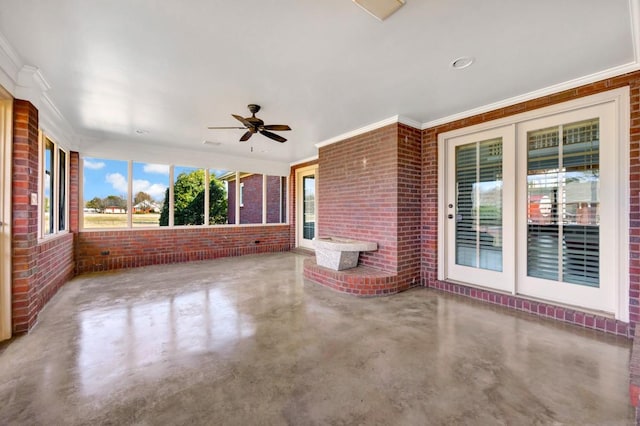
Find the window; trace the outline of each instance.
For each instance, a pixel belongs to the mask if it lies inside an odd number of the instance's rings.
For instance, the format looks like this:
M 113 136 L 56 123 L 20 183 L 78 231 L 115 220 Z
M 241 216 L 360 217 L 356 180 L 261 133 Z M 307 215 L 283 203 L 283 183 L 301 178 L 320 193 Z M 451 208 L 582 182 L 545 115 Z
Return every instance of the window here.
M 122 228 L 128 226 L 128 218 L 127 209 L 128 205 L 129 181 L 128 162 L 124 161 L 93 158 L 83 158 L 83 228 Z
M 223 170 L 122 161 L 87 157 L 83 159 L 83 229 L 107 228 L 191 226 L 233 224 L 286 223 L 286 177 L 247 173 L 230 172 Z M 243 209 L 234 202 L 238 196 L 242 197 Z
M 44 134 L 41 134 L 42 146 L 42 180 L 41 185 L 42 189 L 41 204 L 41 235 L 44 236 L 52 235 L 67 230 L 67 224 L 68 220 L 67 216 L 68 208 L 67 196 L 68 176 L 68 154 L 57 144 Z
M 165 203 L 168 201 L 170 165 L 166 165 L 134 162 L 132 169 L 133 176 L 132 181 L 131 201 L 132 207 L 132 227 L 157 227 L 161 226 L 160 216 Z M 168 222 L 161 225 L 167 226 Z
M 208 171 L 209 181 L 208 191 L 206 194 L 209 207 L 208 216 L 208 223 L 211 225 L 227 224 L 228 216 L 228 192 L 226 182 L 219 178 L 227 172 L 220 170 L 212 169 Z
M 439 234 L 440 260 L 438 277 L 539 299 L 611 313 L 624 321 L 628 320 L 628 278 L 623 271 L 628 270 L 628 228 L 625 221 L 628 213 L 628 142 L 624 134 L 627 127 L 629 89 L 619 89 L 489 123 L 441 134 L 440 166 L 442 170 L 441 211 Z
M 173 197 L 173 223 L 175 226 L 186 225 L 201 225 L 205 223 L 204 219 L 205 213 L 205 175 L 204 170 L 200 169 L 185 167 L 174 167 Z M 165 217 L 161 215 L 161 223 L 165 223 Z

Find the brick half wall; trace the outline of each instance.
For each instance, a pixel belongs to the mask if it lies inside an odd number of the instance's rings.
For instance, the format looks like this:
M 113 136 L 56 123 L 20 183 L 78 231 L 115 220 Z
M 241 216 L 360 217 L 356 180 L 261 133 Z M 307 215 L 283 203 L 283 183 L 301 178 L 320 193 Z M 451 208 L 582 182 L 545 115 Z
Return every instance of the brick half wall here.
M 260 253 L 281 252 L 290 250 L 289 237 L 289 225 L 264 225 L 260 226 L 237 226 L 202 228 L 154 229 L 144 230 L 100 231 L 84 231 L 78 234 L 76 250 L 76 272 L 80 274 L 90 272 L 145 266 L 150 265 L 175 263 Z

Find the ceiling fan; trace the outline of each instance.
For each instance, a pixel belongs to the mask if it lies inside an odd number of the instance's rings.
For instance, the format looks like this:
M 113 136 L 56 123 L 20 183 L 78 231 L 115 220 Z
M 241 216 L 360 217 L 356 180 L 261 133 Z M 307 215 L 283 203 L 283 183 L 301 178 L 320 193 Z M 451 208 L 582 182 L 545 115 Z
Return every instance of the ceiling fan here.
M 254 104 L 249 104 L 248 108 L 252 115 L 251 117 L 244 117 L 234 114 L 231 115 L 242 123 L 245 127 L 207 127 L 210 129 L 247 129 L 247 130 L 240 139 L 241 142 L 247 141 L 252 135 L 259 132 L 261 134 L 267 137 L 282 143 L 288 140 L 281 136 L 271 132 L 271 130 L 276 131 L 287 131 L 292 129 L 287 125 L 282 125 L 278 124 L 274 125 L 265 125 L 263 120 L 259 119 L 254 115 L 261 109 L 260 105 Z

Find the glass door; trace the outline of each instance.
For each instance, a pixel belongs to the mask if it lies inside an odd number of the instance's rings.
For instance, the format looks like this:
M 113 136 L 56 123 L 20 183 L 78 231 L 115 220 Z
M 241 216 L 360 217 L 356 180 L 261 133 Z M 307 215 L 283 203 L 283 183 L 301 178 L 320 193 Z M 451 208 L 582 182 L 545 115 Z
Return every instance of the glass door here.
M 610 290 L 612 278 L 617 274 L 615 257 L 606 260 L 617 248 L 615 237 L 616 222 L 615 149 L 602 149 L 616 145 L 612 105 L 604 105 L 530 121 L 519 125 L 518 140 L 522 149 L 519 160 L 519 182 L 522 189 L 519 201 L 522 219 L 520 224 L 518 293 L 610 312 L 615 310 L 615 292 Z M 612 231 L 603 232 L 603 226 Z
M 513 127 L 509 126 L 485 132 L 462 136 L 447 141 L 448 185 L 445 218 L 447 233 L 447 279 L 464 282 L 470 282 L 497 289 L 506 290 L 510 289 L 509 274 L 513 275 L 513 215 L 511 206 L 513 194 L 513 179 L 505 179 L 513 170 L 510 162 L 505 161 L 513 153 Z
M 317 234 L 316 218 L 317 216 L 317 199 L 316 195 L 317 181 L 316 177 L 317 173 L 317 166 L 312 166 L 309 168 L 305 168 L 297 172 L 297 211 L 296 222 L 297 246 L 313 249 L 313 240 Z

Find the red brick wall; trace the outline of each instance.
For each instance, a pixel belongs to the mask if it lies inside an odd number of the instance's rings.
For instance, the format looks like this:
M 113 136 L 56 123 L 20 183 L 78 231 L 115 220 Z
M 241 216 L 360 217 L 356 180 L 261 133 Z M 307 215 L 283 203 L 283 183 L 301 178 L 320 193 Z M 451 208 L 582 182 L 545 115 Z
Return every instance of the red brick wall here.
M 279 176 L 267 176 L 267 223 L 283 223 L 287 220 L 281 220 L 281 211 L 283 216 L 286 211 L 286 186 L 282 184 L 283 179 Z
M 319 237 L 334 236 L 374 242 L 378 243 L 378 250 L 374 252 L 362 252 L 359 263 L 389 272 L 398 272 L 397 245 L 398 219 L 398 180 L 397 125 L 394 124 L 320 148 L 319 153 L 318 188 L 318 215 L 317 222 L 320 233 Z
M 38 192 L 39 171 L 38 166 L 38 111 L 31 103 L 21 100 L 14 100 L 13 139 L 12 211 L 12 328 L 14 333 L 26 332 L 36 324 L 38 314 L 60 287 L 73 276 L 75 267 L 73 258 L 74 240 L 73 234 L 67 233 L 51 237 L 42 242 L 38 242 L 38 215 L 39 207 L 30 205 L 30 194 Z M 73 193 L 69 195 L 73 201 L 74 197 Z M 77 188 L 75 197 L 77 201 Z
M 37 246 L 38 257 L 37 258 L 37 272 L 33 284 L 37 297 L 37 311 L 39 312 L 57 291 L 68 281 L 75 275 L 74 247 L 74 234 L 70 233 L 66 233 L 48 239 Z
M 640 212 L 640 112 L 640 71 L 639 71 L 557 93 L 424 130 L 422 136 L 422 278 L 425 285 L 516 308 L 542 316 L 550 317 L 564 321 L 617 334 L 632 335 L 634 325 L 640 321 Z M 580 314 L 572 310 L 545 304 L 536 304 L 536 308 L 523 308 L 523 301 L 513 297 L 504 297 L 495 293 L 484 291 L 477 291 L 464 286 L 437 281 L 437 216 L 438 206 L 437 191 L 438 187 L 437 140 L 438 134 L 465 127 L 567 101 L 624 86 L 630 86 L 631 106 L 630 150 L 630 243 L 630 328 L 615 321 L 608 321 L 603 317 Z
M 265 225 L 265 226 L 196 228 L 108 231 L 83 231 L 77 236 L 76 255 L 77 273 L 81 273 L 135 267 L 157 264 L 163 264 L 201 260 L 258 253 L 289 251 L 289 225 Z
M 421 174 L 420 151 L 421 131 L 401 124 L 393 124 L 319 149 L 318 198 L 318 227 L 322 236 L 336 236 L 377 242 L 378 251 L 360 253 L 360 263 L 383 271 L 399 274 L 398 284 L 400 290 L 419 283 L 420 269 L 420 178 Z
M 248 176 L 241 178 L 240 183 L 244 184 L 242 189 L 243 195 L 243 204 L 240 208 L 240 224 L 257 224 L 262 223 L 262 209 L 263 205 L 262 198 L 263 192 L 262 188 L 263 178 L 263 174 L 253 174 Z
M 38 192 L 38 111 L 30 102 L 15 99 L 13 107 L 13 139 L 12 200 L 12 327 L 14 333 L 24 332 L 31 328 L 37 320 L 38 306 L 38 298 L 33 284 L 37 270 L 37 262 L 38 258 L 37 245 L 38 207 L 30 205 L 30 194 Z
M 254 174 L 241 178 L 240 182 L 243 185 L 243 206 L 240 207 L 240 224 L 258 224 L 262 223 L 262 198 L 263 192 L 262 188 L 263 178 L 263 174 Z M 280 211 L 286 212 L 286 195 L 281 204 L 279 191 L 283 191 L 287 188 L 281 184 L 281 178 L 278 176 L 267 176 L 267 223 L 281 223 L 280 218 Z M 228 205 L 228 217 L 229 223 L 235 223 L 235 180 L 229 182 Z
M 421 158 L 421 130 L 400 124 L 398 128 L 398 203 L 397 254 L 398 270 L 402 272 L 398 281 L 400 286 L 406 283 L 412 286 L 420 284 L 421 228 L 421 175 L 422 171 Z

